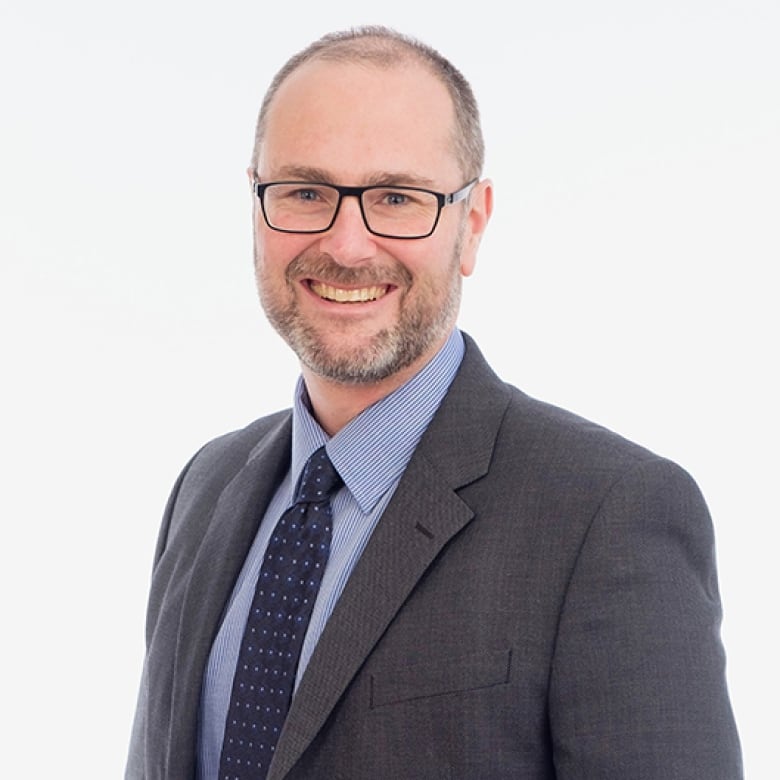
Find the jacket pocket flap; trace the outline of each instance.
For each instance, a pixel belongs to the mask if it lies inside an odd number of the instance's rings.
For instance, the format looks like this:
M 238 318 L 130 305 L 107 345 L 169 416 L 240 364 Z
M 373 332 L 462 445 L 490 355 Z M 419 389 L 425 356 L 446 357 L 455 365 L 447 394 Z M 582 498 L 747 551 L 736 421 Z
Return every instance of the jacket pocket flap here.
M 510 677 L 511 661 L 511 650 L 502 650 L 442 659 L 434 659 L 429 663 L 422 663 L 371 675 L 371 708 L 423 698 L 490 687 L 507 683 Z

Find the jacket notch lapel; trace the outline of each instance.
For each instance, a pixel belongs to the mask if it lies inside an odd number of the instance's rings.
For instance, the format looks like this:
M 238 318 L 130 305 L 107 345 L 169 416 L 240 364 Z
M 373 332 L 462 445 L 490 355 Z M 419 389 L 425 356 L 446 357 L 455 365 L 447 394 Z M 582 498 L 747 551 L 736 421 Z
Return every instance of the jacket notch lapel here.
M 290 431 L 288 422 L 266 437 L 250 454 L 247 461 L 220 494 L 197 552 L 183 599 L 178 631 L 171 705 L 171 723 L 175 723 L 169 753 L 169 771 L 171 776 L 192 777 L 197 749 L 197 718 L 202 681 L 212 644 L 234 586 L 269 502 L 289 465 L 290 455 Z
M 435 467 L 423 457 L 415 457 L 415 469 L 408 469 L 355 568 L 323 632 L 296 693 L 267 779 L 279 780 L 286 775 L 322 727 L 355 675 L 422 576 L 447 542 L 469 523 L 473 515 L 472 511 L 442 479 Z

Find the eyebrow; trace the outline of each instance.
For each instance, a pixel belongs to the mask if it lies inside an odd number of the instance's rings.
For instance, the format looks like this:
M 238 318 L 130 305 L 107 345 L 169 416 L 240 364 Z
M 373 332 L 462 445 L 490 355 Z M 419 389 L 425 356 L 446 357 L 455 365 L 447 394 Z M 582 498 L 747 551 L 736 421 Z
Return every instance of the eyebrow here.
M 431 188 L 435 186 L 435 182 L 429 178 L 404 172 L 376 172 L 366 177 L 364 186 L 405 186 Z M 336 183 L 333 176 L 327 171 L 321 168 L 307 166 L 287 165 L 277 169 L 275 179 L 280 180 L 289 180 L 309 182 Z

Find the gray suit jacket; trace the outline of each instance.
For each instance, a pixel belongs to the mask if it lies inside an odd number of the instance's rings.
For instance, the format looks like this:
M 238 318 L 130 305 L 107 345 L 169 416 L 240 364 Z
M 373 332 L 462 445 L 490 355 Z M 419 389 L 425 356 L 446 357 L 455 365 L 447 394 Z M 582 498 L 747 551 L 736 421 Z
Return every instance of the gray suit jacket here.
M 682 469 L 590 422 L 532 399 L 496 378 L 471 340 L 456 379 L 416 451 L 326 627 L 300 685 L 279 742 L 269 778 L 343 780 L 426 778 L 684 780 L 733 780 L 742 776 L 739 742 L 727 694 L 719 629 L 721 615 L 711 522 L 698 488 Z M 267 504 L 289 465 L 291 416 L 284 411 L 211 442 L 196 455 L 179 478 L 167 507 L 156 553 L 147 624 L 148 651 L 127 770 L 128 780 L 189 780 L 194 776 L 198 708 L 203 670 L 225 606 Z

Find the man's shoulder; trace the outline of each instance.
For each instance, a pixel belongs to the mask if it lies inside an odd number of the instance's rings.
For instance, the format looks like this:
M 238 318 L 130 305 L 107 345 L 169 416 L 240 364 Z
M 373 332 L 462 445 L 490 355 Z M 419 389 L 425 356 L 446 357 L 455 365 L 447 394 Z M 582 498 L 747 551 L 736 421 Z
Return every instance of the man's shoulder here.
M 609 428 L 566 409 L 531 397 L 508 384 L 510 397 L 495 438 L 485 484 L 489 493 L 503 495 L 508 500 L 521 494 L 537 496 L 545 505 L 549 517 L 572 518 L 588 518 L 615 490 L 621 501 L 661 507 L 675 500 L 679 505 L 703 507 L 700 491 L 692 475 L 680 464 Z M 583 507 L 590 508 L 582 515 Z
M 292 412 L 288 409 L 264 416 L 239 429 L 228 432 L 209 440 L 193 455 L 180 476 L 179 482 L 184 493 L 208 491 L 217 494 L 254 456 L 269 441 L 275 442 L 275 459 L 283 459 L 290 448 L 292 420 Z
M 549 402 L 531 397 L 511 386 L 512 397 L 507 409 L 504 428 L 507 435 L 521 436 L 530 445 L 542 447 L 547 450 L 575 453 L 587 453 L 590 458 L 610 455 L 622 459 L 644 459 L 659 457 L 640 443 L 633 441 L 602 423 L 592 420 L 572 411 Z
M 289 440 L 289 429 L 291 425 L 292 413 L 290 409 L 285 409 L 262 417 L 255 420 L 242 428 L 225 433 L 207 442 L 194 456 L 194 462 L 200 462 L 200 466 L 213 465 L 218 463 L 227 465 L 231 463 L 242 464 L 246 462 L 261 443 L 270 436 L 274 435 L 284 436 L 286 432 Z
M 291 433 L 291 410 L 285 410 L 263 417 L 238 430 L 231 431 L 208 441 L 192 456 L 181 472 L 171 492 L 166 513 L 168 521 L 163 527 L 158 545 L 157 558 L 170 541 L 182 528 L 187 528 L 189 539 L 201 539 L 213 509 L 226 487 L 263 448 L 270 448 L 272 454 L 263 462 L 274 476 L 289 460 Z
M 554 461 L 577 463 L 602 464 L 658 459 L 658 455 L 608 427 L 548 401 L 536 398 L 499 378 L 488 365 L 472 340 L 467 337 L 467 358 L 464 362 L 461 382 L 452 385 L 460 400 L 453 416 L 459 418 L 475 418 L 481 421 L 499 417 L 499 438 L 519 452 Z
M 278 432 L 282 428 L 291 423 L 292 410 L 288 408 L 258 418 L 242 428 L 227 432 L 207 442 L 203 449 L 210 449 L 222 451 L 241 450 L 249 452 L 270 433 Z

